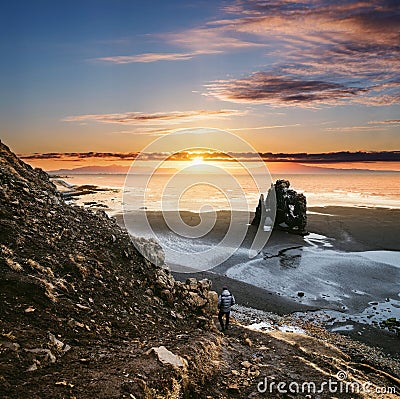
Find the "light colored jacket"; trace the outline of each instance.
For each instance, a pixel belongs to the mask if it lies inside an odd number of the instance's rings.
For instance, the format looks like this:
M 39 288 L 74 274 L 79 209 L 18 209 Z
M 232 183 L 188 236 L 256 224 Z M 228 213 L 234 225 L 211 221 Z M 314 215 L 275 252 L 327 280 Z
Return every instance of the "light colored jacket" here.
M 226 313 L 231 311 L 231 306 L 235 305 L 235 299 L 233 295 L 227 290 L 223 290 L 221 294 L 219 295 L 218 300 L 218 307 L 222 312 Z

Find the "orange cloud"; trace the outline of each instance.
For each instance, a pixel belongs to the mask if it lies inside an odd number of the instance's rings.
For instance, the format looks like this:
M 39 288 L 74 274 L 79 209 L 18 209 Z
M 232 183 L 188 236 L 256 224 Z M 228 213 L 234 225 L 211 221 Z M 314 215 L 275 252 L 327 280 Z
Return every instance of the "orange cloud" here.
M 122 124 L 131 125 L 142 125 L 146 124 L 155 125 L 159 125 L 189 122 L 200 120 L 216 118 L 218 119 L 223 118 L 243 115 L 245 111 L 226 109 L 220 110 L 205 110 L 179 111 L 152 113 L 131 112 L 123 113 L 101 114 L 90 114 L 64 117 L 63 121 L 68 122 L 85 122 L 90 121 L 102 123 Z

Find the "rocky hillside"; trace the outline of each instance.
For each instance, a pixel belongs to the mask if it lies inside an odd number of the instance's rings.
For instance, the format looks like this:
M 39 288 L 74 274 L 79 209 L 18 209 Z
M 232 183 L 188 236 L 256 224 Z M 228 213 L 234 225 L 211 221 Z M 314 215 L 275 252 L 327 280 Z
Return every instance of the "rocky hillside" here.
M 396 375 L 396 365 L 380 370 L 380 365 L 368 360 L 368 350 L 364 356 L 352 343 L 343 341 L 340 348 L 327 343 L 328 336 L 310 331 L 309 335 L 279 332 L 265 333 L 252 331 L 236 323 L 224 336 L 214 327 L 215 297 L 207 280 L 188 279 L 186 283 L 176 282 L 168 272 L 151 264 L 136 251 L 127 233 L 103 212 L 94 212 L 65 204 L 45 172 L 33 169 L 18 159 L 5 145 L 0 142 L 0 393 L 3 398 L 243 398 L 267 397 L 276 398 L 299 397 L 295 394 L 260 391 L 262 381 L 314 381 L 317 385 L 331 378 L 338 382 L 336 375 L 339 370 L 345 370 L 351 380 L 361 383 L 370 382 L 372 387 L 400 385 Z M 389 398 L 397 395 L 377 395 L 373 393 L 354 394 L 350 397 Z M 310 397 L 331 398 L 332 394 L 326 390 Z M 349 398 L 348 393 L 339 393 L 334 397 Z
M 178 343 L 176 336 L 180 334 L 183 347 L 187 343 L 189 330 L 193 339 L 192 346 L 210 325 L 210 300 L 215 300 L 208 281 L 188 281 L 187 285 L 176 282 L 168 272 L 153 265 L 139 254 L 126 233 L 103 212 L 93 212 L 65 204 L 45 172 L 33 169 L 18 159 L 5 145 L 0 146 L 0 224 L 1 255 L 0 260 L 0 391 L 8 397 L 57 397 L 56 393 L 47 387 L 55 384 L 61 397 L 65 397 L 66 392 L 87 392 L 91 398 L 94 389 L 104 393 L 104 397 L 120 397 L 125 380 L 131 380 L 128 391 L 151 392 L 153 388 L 163 394 L 174 387 L 161 384 L 162 372 L 155 381 L 147 383 L 144 370 L 141 378 L 135 374 L 143 366 L 136 366 L 136 362 L 142 362 L 147 350 L 159 344 Z M 73 383 L 69 377 L 67 385 L 63 385 L 65 367 L 74 369 Z M 135 372 L 128 378 L 125 363 Z M 156 360 L 154 365 L 146 360 L 146 367 L 153 367 L 157 373 Z M 96 372 L 87 372 L 94 366 Z

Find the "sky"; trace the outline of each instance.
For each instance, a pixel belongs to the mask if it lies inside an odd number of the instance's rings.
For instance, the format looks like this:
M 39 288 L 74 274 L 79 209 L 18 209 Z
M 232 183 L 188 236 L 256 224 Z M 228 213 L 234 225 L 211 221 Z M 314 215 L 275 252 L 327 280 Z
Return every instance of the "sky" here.
M 182 0 L 136 1 L 115 0 L 25 1 L 3 1 L 0 16 L 0 119 L 1 139 L 18 154 L 103 152 L 111 153 L 138 152 L 158 137 L 189 128 L 223 129 L 240 136 L 258 151 L 276 153 L 356 151 L 400 151 L 400 3 L 396 0 L 369 1 L 293 0 L 244 0 L 230 1 Z M 228 152 L 230 143 L 220 143 Z

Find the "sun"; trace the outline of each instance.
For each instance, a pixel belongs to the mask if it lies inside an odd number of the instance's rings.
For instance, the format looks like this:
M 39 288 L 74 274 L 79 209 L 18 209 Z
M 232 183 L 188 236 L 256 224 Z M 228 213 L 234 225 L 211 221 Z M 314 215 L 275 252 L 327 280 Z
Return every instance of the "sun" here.
M 200 165 L 204 164 L 204 160 L 202 156 L 197 156 L 193 158 L 192 157 L 191 163 L 192 161 L 192 165 Z

